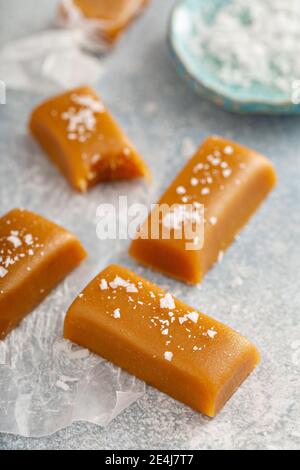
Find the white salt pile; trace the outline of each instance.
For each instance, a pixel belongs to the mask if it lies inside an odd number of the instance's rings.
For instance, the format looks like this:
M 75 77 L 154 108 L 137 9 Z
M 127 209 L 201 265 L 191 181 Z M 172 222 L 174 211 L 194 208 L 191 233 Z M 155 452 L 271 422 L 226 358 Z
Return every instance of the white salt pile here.
M 233 0 L 218 11 L 209 25 L 200 15 L 195 17 L 191 42 L 191 46 L 196 54 L 206 61 L 213 70 L 225 84 L 248 88 L 254 85 L 270 86 L 284 93 L 291 91 L 293 82 L 300 79 L 300 0 Z

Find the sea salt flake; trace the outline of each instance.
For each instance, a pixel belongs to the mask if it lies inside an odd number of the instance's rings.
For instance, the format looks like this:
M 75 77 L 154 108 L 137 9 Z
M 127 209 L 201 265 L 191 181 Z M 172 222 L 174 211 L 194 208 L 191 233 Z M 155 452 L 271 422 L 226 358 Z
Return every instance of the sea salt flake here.
M 109 289 L 108 288 L 108 284 L 106 280 L 107 279 L 102 278 L 104 279 L 101 279 L 100 285 L 100 289 L 103 290 Z
M 91 159 L 91 163 L 94 164 L 95 164 L 99 161 L 101 160 L 101 155 L 97 153 L 93 155 L 92 155 Z
M 186 193 L 186 189 L 182 186 L 178 186 L 176 189 L 176 193 L 180 195 L 182 195 Z
M 121 315 L 120 308 L 116 308 L 118 309 L 115 309 L 113 315 L 115 319 L 117 319 L 121 318 Z
M 0 266 L 0 278 L 4 278 L 8 273 L 8 270 L 3 267 Z
M 131 150 L 127 147 L 126 146 L 123 150 L 123 152 L 125 156 L 129 156 L 131 154 Z
M 193 172 L 196 173 L 197 173 L 202 170 L 203 170 L 204 166 L 203 167 L 203 163 L 198 163 L 198 165 L 197 163 L 193 169 Z
M 207 330 L 207 335 L 211 338 L 213 339 L 217 334 L 218 333 L 214 330 L 210 329 Z
M 137 293 L 138 291 L 138 290 L 134 284 L 128 284 L 126 287 L 126 291 L 129 293 Z
M 174 309 L 176 308 L 174 300 L 171 294 L 167 293 L 164 297 L 160 299 L 160 308 Z
M 190 312 L 185 316 L 192 321 L 192 322 L 197 323 L 199 318 L 199 313 L 198 313 L 194 311 L 195 312 Z
M 213 216 L 212 215 L 209 219 L 210 222 L 212 226 L 216 225 L 218 220 L 217 217 Z
M 114 289 L 116 289 L 119 287 L 124 287 L 128 293 L 133 293 L 138 292 L 138 290 L 135 285 L 124 279 L 118 276 L 116 276 L 114 280 L 109 283 L 110 287 Z
M 18 236 L 14 235 L 10 235 L 7 239 L 9 242 L 13 244 L 14 248 L 17 248 L 21 246 L 22 245 L 22 241 L 21 240 Z
M 232 170 L 228 168 L 229 169 L 224 169 L 222 173 L 225 178 L 227 178 L 232 174 Z
M 225 146 L 224 151 L 225 154 L 228 155 L 232 155 L 234 152 L 234 150 L 232 146 L 228 145 L 229 146 Z
M 204 195 L 208 195 L 210 193 L 210 189 L 207 187 L 201 189 L 201 194 Z
M 164 359 L 168 361 L 172 361 L 173 357 L 173 353 L 169 351 L 165 351 L 167 352 L 164 352 Z
M 31 234 L 32 233 L 27 233 L 27 235 L 25 235 L 24 240 L 26 244 L 26 245 L 31 246 L 33 243 L 33 238 Z

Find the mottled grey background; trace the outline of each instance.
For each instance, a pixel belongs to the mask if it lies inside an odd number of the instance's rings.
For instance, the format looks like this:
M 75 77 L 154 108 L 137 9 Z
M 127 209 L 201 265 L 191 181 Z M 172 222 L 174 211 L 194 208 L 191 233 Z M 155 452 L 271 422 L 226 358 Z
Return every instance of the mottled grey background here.
M 149 387 L 145 395 L 104 429 L 85 423 L 76 424 L 47 438 L 30 439 L 0 434 L 0 449 L 184 449 L 300 449 L 300 331 L 299 323 L 300 301 L 300 211 L 300 136 L 299 131 L 300 117 L 250 117 L 227 114 L 194 95 L 177 76 L 170 62 L 166 46 L 166 23 L 174 0 L 153 0 L 151 6 L 129 31 L 114 51 L 103 59 L 104 75 L 96 88 L 152 167 L 155 183 L 148 195 L 139 183 L 133 183 L 130 192 L 133 199 L 155 200 L 183 164 L 185 147 L 191 142 L 198 145 L 208 134 L 217 133 L 233 138 L 262 152 L 271 158 L 278 172 L 278 187 L 225 256 L 223 262 L 210 272 L 200 288 L 187 287 L 141 268 L 140 272 L 155 281 L 167 286 L 184 300 L 236 328 L 256 343 L 262 354 L 262 362 L 258 369 L 243 385 L 216 419 L 209 420 Z M 29 112 L 41 97 L 26 93 L 8 91 L 7 106 L 0 106 L 0 208 L 2 213 L 14 206 L 24 205 L 54 219 L 78 233 L 90 252 L 89 278 L 105 263 L 101 258 L 113 245 L 100 246 L 94 231 L 95 206 L 105 200 L 112 200 L 124 192 L 121 184 L 109 189 L 100 186 L 85 196 L 74 195 L 62 178 L 40 154 L 33 155 L 26 134 L 26 123 Z M 0 44 L 52 26 L 55 0 L 0 0 Z M 125 242 L 117 244 L 117 249 L 110 258 L 134 266 L 126 254 L 127 246 Z M 73 200 L 77 208 L 76 217 L 64 212 L 65 206 L 69 207 Z M 29 180 L 36 177 L 38 190 Z

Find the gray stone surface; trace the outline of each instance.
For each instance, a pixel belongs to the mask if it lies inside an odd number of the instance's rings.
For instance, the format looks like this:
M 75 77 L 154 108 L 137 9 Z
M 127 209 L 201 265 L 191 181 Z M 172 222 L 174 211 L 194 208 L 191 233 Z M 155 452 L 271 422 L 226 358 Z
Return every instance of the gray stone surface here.
M 0 448 L 5 449 L 210 449 L 300 449 L 300 331 L 299 322 L 300 300 L 300 211 L 300 191 L 299 118 L 239 116 L 228 114 L 197 97 L 178 78 L 169 60 L 165 42 L 167 17 L 174 0 L 153 0 L 151 7 L 129 31 L 112 54 L 103 59 L 105 73 L 96 87 L 150 164 L 154 174 L 154 185 L 148 197 L 154 201 L 184 162 L 182 148 L 187 138 L 197 144 L 209 134 L 216 133 L 231 137 L 271 157 L 278 172 L 278 187 L 254 217 L 219 265 L 209 273 L 200 289 L 187 287 L 141 268 L 142 273 L 161 284 L 167 284 L 173 293 L 237 329 L 254 341 L 262 353 L 262 364 L 243 385 L 216 419 L 210 420 L 152 389 L 105 428 L 85 423 L 77 423 L 48 437 L 34 440 L 0 433 Z M 42 163 L 30 156 L 25 137 L 27 116 L 39 97 L 26 93 L 9 91 L 6 106 L 0 106 L 0 208 L 2 213 L 14 206 L 25 205 L 63 223 L 65 215 L 58 198 L 51 193 L 64 194 L 63 201 L 69 204 L 74 194 L 66 186 L 64 181 L 48 163 Z M 51 26 L 55 1 L 26 0 L 0 0 L 0 44 Z M 92 225 L 94 202 L 104 200 L 109 190 L 98 187 L 83 199 L 75 198 L 82 208 L 87 204 L 86 225 L 68 215 L 68 227 L 76 231 L 86 243 L 90 253 L 102 254 L 95 236 L 85 230 L 89 221 Z M 28 181 L 31 169 L 41 165 L 41 182 L 46 185 L 44 195 L 40 187 L 36 198 Z M 118 252 L 111 257 L 132 266 L 126 255 L 127 242 L 118 245 Z M 146 103 L 155 103 L 158 109 L 152 115 Z M 90 263 L 91 277 L 99 267 Z M 142 191 L 133 185 L 132 192 L 138 196 Z M 121 195 L 123 186 L 116 185 L 116 192 Z

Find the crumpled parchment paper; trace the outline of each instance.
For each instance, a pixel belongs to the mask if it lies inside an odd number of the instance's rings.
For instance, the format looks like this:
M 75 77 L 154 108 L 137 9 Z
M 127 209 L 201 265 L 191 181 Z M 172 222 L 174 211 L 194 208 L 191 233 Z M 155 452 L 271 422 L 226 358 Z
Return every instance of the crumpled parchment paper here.
M 38 437 L 51 434 L 75 421 L 86 421 L 105 426 L 122 411 L 144 394 L 144 384 L 112 364 L 62 338 L 62 330 L 66 299 L 74 298 L 75 294 L 68 280 L 45 300 L 35 312 L 28 316 L 17 329 L 12 332 L 4 341 L 0 341 L 0 431 L 31 437 Z
M 54 93 L 64 89 L 73 88 L 87 83 L 92 84 L 96 82 L 102 76 L 103 70 L 103 66 L 100 60 L 84 51 L 81 47 L 83 32 L 79 30 L 52 29 L 35 34 L 9 43 L 0 49 L 0 76 L 8 88 L 23 90 L 40 93 Z

